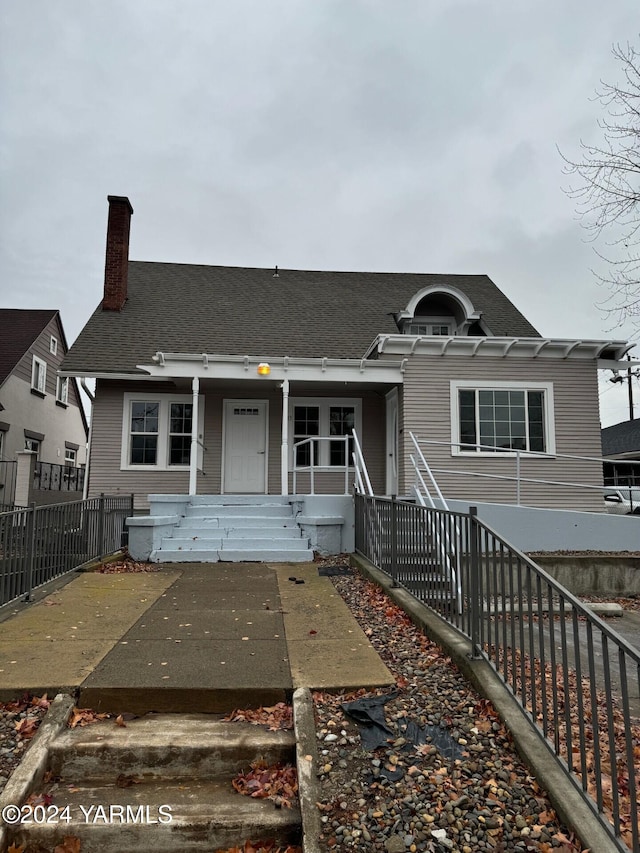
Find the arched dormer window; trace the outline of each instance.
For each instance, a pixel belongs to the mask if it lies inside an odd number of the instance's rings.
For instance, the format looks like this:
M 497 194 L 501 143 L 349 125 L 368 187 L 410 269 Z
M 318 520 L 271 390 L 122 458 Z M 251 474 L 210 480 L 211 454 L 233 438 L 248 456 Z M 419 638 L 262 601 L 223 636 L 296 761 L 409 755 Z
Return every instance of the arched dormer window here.
M 470 299 L 458 289 L 448 285 L 432 285 L 421 290 L 412 297 L 404 311 L 400 312 L 397 318 L 399 328 L 404 334 L 445 336 L 462 335 L 486 335 L 487 331 L 481 322 L 481 312 L 476 311 Z

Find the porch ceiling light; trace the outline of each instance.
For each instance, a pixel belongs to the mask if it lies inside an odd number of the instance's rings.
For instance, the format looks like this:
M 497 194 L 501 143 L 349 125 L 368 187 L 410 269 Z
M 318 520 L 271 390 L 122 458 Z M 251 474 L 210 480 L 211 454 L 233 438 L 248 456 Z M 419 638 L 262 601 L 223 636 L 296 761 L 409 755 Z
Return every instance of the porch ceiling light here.
M 269 364 L 265 362 L 261 362 L 257 368 L 257 373 L 261 376 L 267 376 L 271 373 L 271 368 Z

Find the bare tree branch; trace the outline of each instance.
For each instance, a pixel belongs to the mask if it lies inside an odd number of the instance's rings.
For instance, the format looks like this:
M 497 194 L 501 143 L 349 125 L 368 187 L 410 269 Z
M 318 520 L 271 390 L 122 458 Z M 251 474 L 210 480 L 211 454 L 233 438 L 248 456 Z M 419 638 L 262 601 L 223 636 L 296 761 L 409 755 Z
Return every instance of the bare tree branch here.
M 581 157 L 574 161 L 560 152 L 565 162 L 564 173 L 574 179 L 564 191 L 575 200 L 577 211 L 590 238 L 594 241 L 610 230 L 614 232 L 608 244 L 624 254 L 622 259 L 611 258 L 607 253 L 595 250 L 599 257 L 608 264 L 609 272 L 605 275 L 595 274 L 599 281 L 611 289 L 614 306 L 604 309 L 620 318 L 640 318 L 640 53 L 630 44 L 613 46 L 612 53 L 622 67 L 623 82 L 612 84 L 602 81 L 596 96 L 607 115 L 597 122 L 604 140 L 598 146 L 580 141 Z

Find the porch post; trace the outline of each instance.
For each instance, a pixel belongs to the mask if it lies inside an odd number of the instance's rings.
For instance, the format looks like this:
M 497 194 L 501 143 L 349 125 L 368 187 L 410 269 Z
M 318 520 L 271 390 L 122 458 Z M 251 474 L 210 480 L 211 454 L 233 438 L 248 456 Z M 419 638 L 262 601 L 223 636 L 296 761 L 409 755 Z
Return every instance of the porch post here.
M 281 441 L 281 495 L 288 495 L 288 410 L 289 388 L 289 380 L 285 378 L 282 383 L 282 418 Z
M 189 473 L 189 495 L 195 495 L 197 490 L 197 471 L 198 449 L 198 410 L 199 378 L 195 376 L 192 381 L 192 422 L 191 445 Z

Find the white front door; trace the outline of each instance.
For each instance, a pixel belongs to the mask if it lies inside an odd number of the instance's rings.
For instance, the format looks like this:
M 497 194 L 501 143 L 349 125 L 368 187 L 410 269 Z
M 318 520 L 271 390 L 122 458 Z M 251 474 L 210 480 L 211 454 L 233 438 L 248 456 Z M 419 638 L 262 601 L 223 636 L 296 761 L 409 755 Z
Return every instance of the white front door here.
M 398 441 L 399 437 L 398 426 L 398 389 L 394 389 L 386 395 L 386 495 L 397 495 L 398 485 Z
M 223 481 L 222 492 L 228 494 L 266 494 L 267 472 L 267 424 L 268 400 L 224 400 L 224 420 Z

